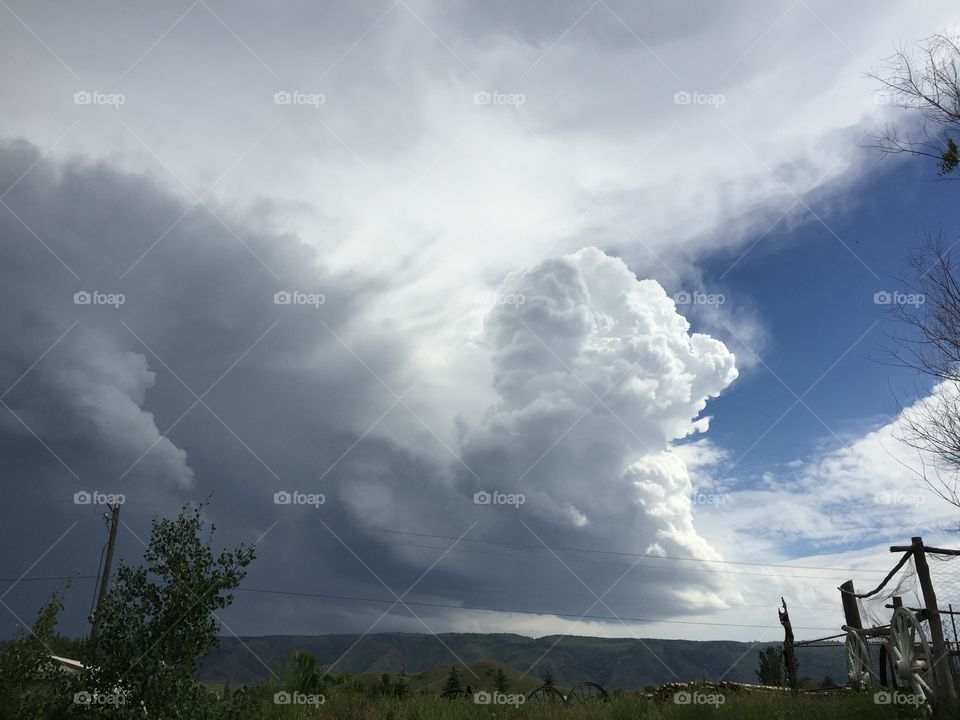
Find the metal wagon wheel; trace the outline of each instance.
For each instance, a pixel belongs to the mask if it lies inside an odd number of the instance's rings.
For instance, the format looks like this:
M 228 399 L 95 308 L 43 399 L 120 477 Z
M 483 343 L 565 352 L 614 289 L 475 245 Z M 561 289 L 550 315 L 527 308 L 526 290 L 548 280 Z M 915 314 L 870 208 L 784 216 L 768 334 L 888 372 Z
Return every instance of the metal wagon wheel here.
M 527 696 L 527 701 L 538 702 L 536 703 L 566 704 L 567 698 L 559 691 L 555 687 L 543 685 L 530 692 Z
M 857 688 L 861 689 L 867 685 L 875 676 L 870 659 L 869 650 L 860 634 L 851 629 L 847 633 L 845 644 L 847 663 L 847 673 L 850 684 Z
M 469 694 L 467 690 L 463 688 L 458 688 L 445 691 L 441 694 L 441 698 L 448 699 L 454 699 L 463 697 L 467 697 Z
M 609 700 L 609 696 L 606 690 L 597 683 L 587 681 L 574 686 L 567 695 L 567 704 L 584 704 L 605 702 Z
M 897 686 L 911 689 L 915 695 L 923 699 L 924 712 L 929 715 L 933 713 L 931 705 L 934 698 L 934 676 L 931 660 L 932 656 L 928 642 L 922 627 L 914 614 L 905 608 L 901 607 L 895 609 L 891 622 L 889 640 L 890 654 L 894 664 Z

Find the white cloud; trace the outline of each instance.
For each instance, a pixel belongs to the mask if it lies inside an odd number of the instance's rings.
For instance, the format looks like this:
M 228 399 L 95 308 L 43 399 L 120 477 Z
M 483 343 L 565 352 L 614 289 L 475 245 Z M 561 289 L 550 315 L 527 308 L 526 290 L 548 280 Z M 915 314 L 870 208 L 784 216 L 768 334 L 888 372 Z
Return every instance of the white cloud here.
M 501 291 L 506 297 L 523 298 L 523 303 L 497 305 L 487 317 L 485 331 L 494 360 L 495 400 L 481 423 L 467 432 L 462 457 L 477 477 L 465 479 L 473 484 L 488 482 L 506 491 L 527 494 L 526 510 L 571 543 L 589 547 L 615 544 L 636 551 L 710 558 L 719 557 L 697 533 L 691 520 L 691 483 L 681 454 L 671 451 L 672 442 L 707 428 L 700 417 L 708 398 L 718 395 L 737 375 L 733 356 L 718 340 L 689 331 L 689 325 L 657 282 L 637 279 L 624 263 L 593 247 L 510 274 Z
M 706 403 L 736 378 L 732 348 L 744 368 L 765 332 L 746 302 L 733 297 L 718 311 L 692 318 L 725 342 L 691 330 L 668 296 L 697 282 L 700 261 L 728 254 L 731 263 L 802 194 L 834 182 L 835 196 L 862 173 L 854 142 L 884 114 L 862 72 L 903 36 L 921 37 L 945 25 L 953 4 L 932 2 L 905 16 L 896 3 L 716 5 L 706 9 L 643 8 L 601 2 L 571 30 L 581 11 L 568 4 L 552 16 L 515 5 L 468 4 L 452 13 L 445 2 L 399 3 L 378 20 L 379 10 L 347 3 L 285 12 L 237 3 L 220 9 L 234 36 L 200 4 L 164 35 L 178 15 L 160 7 L 118 16 L 113 8 L 78 6 L 50 16 L 26 3 L 11 3 L 34 33 L 13 22 L 0 28 L 3 46 L 32 68 L 28 75 L 10 63 L 0 68 L 5 105 L 0 134 L 27 137 L 56 160 L 76 154 L 160 178 L 188 199 L 211 188 L 209 203 L 278 272 L 312 283 L 357 275 L 391 278 L 356 301 L 344 290 L 342 338 L 362 358 L 379 355 L 378 374 L 398 394 L 424 372 L 405 408 L 387 414 L 366 442 L 387 440 L 404 449 L 408 472 L 362 448 L 342 464 L 355 480 L 341 494 L 359 516 L 396 527 L 400 519 L 422 519 L 425 527 L 466 514 L 461 505 L 478 483 L 451 455 L 458 455 L 487 482 L 529 494 L 526 510 L 559 538 L 570 534 L 588 544 L 716 558 L 735 546 L 715 539 L 720 517 L 745 547 L 769 558 L 792 540 L 824 542 L 831 549 L 872 532 L 895 534 L 902 523 L 947 519 L 931 499 L 921 508 L 872 502 L 880 493 L 917 492 L 896 461 L 911 462 L 886 426 L 818 460 L 778 470 L 720 507 L 691 506 L 690 495 L 708 486 L 710 463 L 723 462 L 722 451 L 706 442 L 677 442 L 707 430 Z M 154 471 L 184 486 L 193 478 L 184 452 L 162 436 L 144 403 L 155 379 L 143 356 L 115 348 L 89 348 L 50 380 L 90 424 L 77 431 L 108 436 L 133 458 L 153 442 Z M 372 407 L 369 388 L 381 389 L 350 353 L 319 330 L 306 350 L 300 330 L 266 362 L 335 408 L 338 437 L 326 426 L 294 446 L 323 445 L 320 458 L 305 451 L 295 459 L 328 467 L 395 398 Z M 6 201 L 57 248 L 85 257 L 101 247 L 82 231 L 88 207 L 28 212 L 30 175 Z M 150 246 L 183 208 L 166 198 L 162 206 L 109 238 L 108 260 Z M 196 278 L 192 236 L 180 272 L 164 272 L 153 250 L 130 278 L 146 292 L 186 278 L 200 287 L 218 284 L 219 274 Z M 723 603 L 725 582 L 707 577 L 664 579 L 675 598 Z M 249 347 L 250 304 L 223 308 L 226 349 Z M 75 106 L 70 100 L 82 88 L 125 93 L 122 108 Z M 321 107 L 275 105 L 272 94 L 284 88 L 326 95 Z M 522 106 L 474 104 L 476 91 L 522 92 Z M 300 237 L 323 261 L 277 262 L 272 250 L 299 247 Z M 276 280 L 237 247 L 252 269 L 232 259 L 224 276 Z M 724 94 L 718 107 L 674 103 L 680 90 Z M 238 218 L 278 217 L 283 216 L 256 244 Z M 474 298 L 501 286 L 526 302 L 485 307 Z M 177 304 L 160 329 L 177 328 L 196 312 Z M 46 347 L 37 339 L 11 366 L 25 367 Z M 211 326 L 200 323 L 176 347 L 207 338 Z M 220 369 L 202 342 L 196 364 Z
M 903 418 L 916 416 L 931 399 L 922 398 L 891 421 L 820 457 L 781 470 L 764 478 L 760 485 L 731 493 L 729 522 L 742 534 L 768 538 L 773 543 L 793 544 L 801 541 L 811 546 L 834 549 L 855 546 L 881 537 L 897 543 L 906 541 L 904 533 L 914 534 L 923 530 L 934 531 L 957 524 L 958 510 L 933 493 L 921 479 L 924 472 L 933 478 L 938 466 L 936 459 L 918 452 L 903 442 Z M 775 525 L 768 523 L 771 516 L 779 518 Z

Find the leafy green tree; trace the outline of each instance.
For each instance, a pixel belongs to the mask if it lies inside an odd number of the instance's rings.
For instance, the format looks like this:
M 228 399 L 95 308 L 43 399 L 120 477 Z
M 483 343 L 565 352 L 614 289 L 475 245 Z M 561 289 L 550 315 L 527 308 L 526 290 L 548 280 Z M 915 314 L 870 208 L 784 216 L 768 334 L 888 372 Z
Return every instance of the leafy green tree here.
M 185 507 L 175 519 L 155 518 L 142 565 L 134 567 L 121 562 L 108 595 L 97 614 L 98 632 L 95 644 L 88 646 L 84 664 L 89 668 L 86 679 L 91 688 L 117 688 L 122 694 L 124 703 L 106 708 L 106 713 L 118 717 L 144 717 L 144 711 L 152 717 L 195 719 L 217 717 L 225 710 L 213 702 L 214 696 L 194 679 L 198 660 L 217 645 L 218 623 L 215 613 L 233 603 L 233 590 L 240 584 L 254 555 L 254 548 L 245 545 L 215 553 L 212 547 L 213 524 L 206 536 L 205 503 Z
M 62 606 L 63 589 L 57 589 L 41 609 L 32 628 L 4 647 L 0 655 L 0 720 L 18 720 L 25 718 L 44 720 L 50 718 L 66 716 L 73 697 L 68 678 L 50 657 L 54 652 L 51 648 L 56 638 L 55 628 Z
M 549 688 L 554 688 L 554 679 L 551 671 L 547 670 L 542 678 L 543 682 L 543 686 Z
M 458 692 L 462 690 L 459 674 L 456 667 L 453 666 L 447 676 L 443 689 L 443 693 L 452 692 Z
M 402 670 L 396 682 L 393 687 L 393 694 L 400 699 L 406 697 L 409 687 L 406 671 Z
M 323 671 L 312 654 L 298 650 L 294 654 L 287 670 L 284 684 L 286 691 L 308 694 L 322 693 L 326 685 Z
M 756 676 L 761 685 L 776 686 L 784 686 L 783 655 L 782 649 L 778 646 L 770 646 L 759 652 Z
M 502 668 L 498 668 L 495 675 L 494 682 L 495 690 L 500 693 L 507 693 L 509 689 L 509 684 L 506 676 Z

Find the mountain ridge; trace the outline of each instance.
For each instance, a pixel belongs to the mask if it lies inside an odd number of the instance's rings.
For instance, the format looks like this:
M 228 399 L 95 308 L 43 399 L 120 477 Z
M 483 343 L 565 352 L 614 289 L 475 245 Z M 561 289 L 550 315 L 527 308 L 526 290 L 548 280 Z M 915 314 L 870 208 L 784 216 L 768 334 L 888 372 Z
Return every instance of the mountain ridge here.
M 508 633 L 444 633 L 433 635 L 414 633 L 381 633 L 373 634 L 335 634 L 311 636 L 281 635 L 221 638 L 220 648 L 203 659 L 198 672 L 200 679 L 212 683 L 239 685 L 263 682 L 275 674 L 280 675 L 295 650 L 311 653 L 320 665 L 336 664 L 336 671 L 359 675 L 367 673 L 415 674 L 446 665 L 459 665 L 482 661 L 498 662 L 539 678 L 549 671 L 559 685 L 570 686 L 589 679 L 611 689 L 637 690 L 667 682 L 705 679 L 755 683 L 758 652 L 778 642 L 711 641 L 589 637 L 556 635 L 537 638 Z M 843 647 L 840 643 L 835 651 L 830 648 L 811 657 L 801 657 L 800 675 L 820 678 L 828 675 L 841 680 L 845 672 Z

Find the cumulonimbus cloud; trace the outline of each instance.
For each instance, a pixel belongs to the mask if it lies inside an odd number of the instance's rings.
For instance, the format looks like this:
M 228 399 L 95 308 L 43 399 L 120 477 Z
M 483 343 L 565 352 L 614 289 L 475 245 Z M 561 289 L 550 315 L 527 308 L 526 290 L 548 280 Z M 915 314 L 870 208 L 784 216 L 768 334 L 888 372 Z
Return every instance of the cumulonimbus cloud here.
M 707 547 L 695 533 L 690 517 L 690 480 L 683 461 L 669 450 L 672 442 L 708 428 L 708 418 L 699 417 L 709 398 L 717 395 L 737 377 L 734 357 L 720 341 L 691 331 L 688 323 L 656 280 L 638 280 L 622 261 L 592 247 L 510 274 L 484 326 L 493 358 L 496 398 L 482 422 L 467 435 L 463 450 L 464 461 L 479 477 L 465 479 L 466 484 L 482 481 L 508 491 L 526 493 L 531 513 L 553 526 L 584 535 L 583 542 L 603 542 L 601 535 L 644 552 L 654 550 L 701 554 Z

